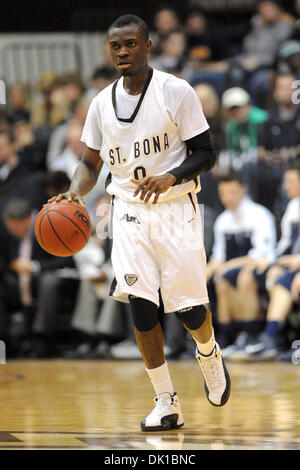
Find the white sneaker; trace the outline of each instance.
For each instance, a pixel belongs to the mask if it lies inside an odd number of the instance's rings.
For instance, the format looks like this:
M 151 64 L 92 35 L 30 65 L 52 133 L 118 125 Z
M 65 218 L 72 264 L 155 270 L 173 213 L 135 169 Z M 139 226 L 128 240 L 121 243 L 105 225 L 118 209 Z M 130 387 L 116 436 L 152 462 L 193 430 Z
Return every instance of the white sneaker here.
M 196 358 L 202 371 L 204 378 L 204 384 L 206 393 L 208 400 L 212 405 L 220 407 L 225 405 L 229 399 L 231 386 L 230 377 L 221 354 L 220 346 L 216 343 L 213 353 L 209 357 L 202 355 L 196 347 Z
M 150 414 L 142 421 L 141 426 L 142 431 L 160 431 L 173 429 L 178 428 L 184 425 L 183 417 L 179 400 L 175 391 L 172 395 L 166 392 L 155 396 L 154 400 L 156 405 Z

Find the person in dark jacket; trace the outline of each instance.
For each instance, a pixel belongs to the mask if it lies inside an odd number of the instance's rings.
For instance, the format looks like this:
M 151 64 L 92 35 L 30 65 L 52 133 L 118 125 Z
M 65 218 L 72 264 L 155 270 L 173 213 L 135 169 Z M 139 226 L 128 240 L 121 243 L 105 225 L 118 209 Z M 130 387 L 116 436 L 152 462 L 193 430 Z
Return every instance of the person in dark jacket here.
M 35 312 L 32 328 L 33 332 L 37 335 L 36 348 L 33 352 L 33 357 L 45 357 L 53 355 L 55 348 L 54 335 L 56 331 L 61 297 L 61 293 L 65 292 L 74 297 L 74 283 L 64 275 L 66 268 L 74 268 L 73 257 L 62 258 L 53 256 L 43 250 L 38 243 L 34 235 L 34 224 L 36 213 L 27 200 L 14 198 L 7 201 L 3 211 L 3 222 L 0 232 L 0 265 L 2 281 L 0 291 L 0 334 L 5 340 L 8 335 L 9 317 L 12 312 L 20 311 L 28 314 Z

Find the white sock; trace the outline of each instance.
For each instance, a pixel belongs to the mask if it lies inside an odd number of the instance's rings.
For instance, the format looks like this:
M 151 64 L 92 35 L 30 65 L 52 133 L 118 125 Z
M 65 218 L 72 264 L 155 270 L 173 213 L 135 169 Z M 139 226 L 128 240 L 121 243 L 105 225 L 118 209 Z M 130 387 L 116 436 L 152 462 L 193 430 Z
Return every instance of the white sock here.
M 214 349 L 216 343 L 215 342 L 214 329 L 210 338 L 207 343 L 201 343 L 195 340 L 197 344 L 197 347 L 200 353 L 206 356 L 207 356 L 211 355 Z
M 173 384 L 169 375 L 167 361 L 160 366 L 156 368 L 152 369 L 147 369 L 146 367 L 146 370 L 150 378 L 152 384 L 154 388 L 156 395 L 166 392 L 173 394 L 174 392 Z

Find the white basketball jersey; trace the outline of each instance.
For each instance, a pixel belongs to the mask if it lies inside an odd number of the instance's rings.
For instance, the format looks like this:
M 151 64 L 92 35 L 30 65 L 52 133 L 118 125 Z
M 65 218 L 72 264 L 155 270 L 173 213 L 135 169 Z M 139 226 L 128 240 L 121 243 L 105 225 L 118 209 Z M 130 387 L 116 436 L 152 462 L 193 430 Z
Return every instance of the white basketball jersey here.
M 160 175 L 165 173 L 180 165 L 187 156 L 187 148 L 181 137 L 177 124 L 172 119 L 164 103 L 163 88 L 166 81 L 170 78 L 170 74 L 154 70 L 149 78 L 135 111 L 130 119 L 122 119 L 117 116 L 116 82 L 106 88 L 95 97 L 92 104 L 94 114 L 101 133 L 101 148 L 93 145 L 92 136 L 89 144 L 88 131 L 88 115 L 82 139 L 89 147 L 98 149 L 102 159 L 108 166 L 111 173 L 111 181 L 107 188 L 107 192 L 126 201 L 137 202 L 143 202 L 137 197 L 133 196 L 136 186 L 131 180 L 133 178 L 139 180 L 145 177 Z M 200 188 L 200 182 L 198 178 L 188 182 L 173 186 L 166 192 L 160 195 L 158 203 L 179 197 L 190 192 L 198 192 Z M 203 121 L 196 125 L 204 132 L 208 127 L 204 117 L 205 124 L 203 129 Z M 154 200 L 152 196 L 150 203 Z M 174 80 L 180 80 L 173 77 Z

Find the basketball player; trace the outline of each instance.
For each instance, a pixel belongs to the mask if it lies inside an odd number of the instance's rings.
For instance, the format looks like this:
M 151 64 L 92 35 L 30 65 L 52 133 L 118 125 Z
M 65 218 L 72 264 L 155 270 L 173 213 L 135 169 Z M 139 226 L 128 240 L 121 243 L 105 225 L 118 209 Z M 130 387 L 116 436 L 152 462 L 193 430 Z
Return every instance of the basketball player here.
M 107 190 L 112 196 L 112 220 L 113 236 L 112 259 L 115 276 L 111 292 L 113 298 L 130 303 L 137 342 L 155 391 L 155 408 L 141 423 L 142 431 L 158 431 L 182 427 L 184 422 L 179 400 L 174 390 L 163 351 L 164 338 L 157 314 L 160 289 L 166 313 L 174 312 L 194 338 L 196 345 L 196 357 L 203 373 L 207 398 L 213 406 L 222 406 L 227 402 L 230 392 L 230 379 L 214 336 L 211 314 L 205 304 L 209 303 L 206 286 L 206 261 L 202 238 L 201 220 L 196 195 L 200 188 L 199 175 L 213 167 L 215 160 L 214 153 L 211 147 L 208 126 L 197 95 L 185 81 L 149 67 L 147 57 L 151 47 L 147 27 L 143 20 L 133 15 L 124 15 L 115 21 L 108 30 L 108 43 L 113 64 L 120 75 L 119 79 L 98 94 L 91 103 L 84 128 L 82 138 L 86 145 L 84 156 L 75 173 L 68 192 L 58 196 L 55 200 L 63 198 L 85 205 L 82 198 L 93 188 L 104 163 L 109 166 L 111 177 Z M 175 234 L 172 230 L 172 219 L 175 224 Z M 159 228 L 159 235 L 153 233 Z

